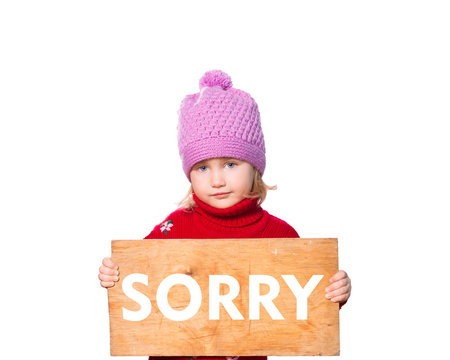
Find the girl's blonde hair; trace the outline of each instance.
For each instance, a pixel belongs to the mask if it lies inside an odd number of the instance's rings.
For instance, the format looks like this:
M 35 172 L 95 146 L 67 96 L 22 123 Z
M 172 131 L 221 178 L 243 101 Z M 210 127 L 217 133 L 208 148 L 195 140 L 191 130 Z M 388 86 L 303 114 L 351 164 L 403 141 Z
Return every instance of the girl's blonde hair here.
M 255 168 L 252 187 L 250 194 L 246 195 L 245 194 L 245 198 L 258 198 L 257 205 L 261 205 L 265 199 L 267 194 L 267 190 L 276 190 L 278 185 L 270 186 L 265 184 L 263 180 L 259 171 Z M 184 208 L 187 210 L 191 210 L 197 206 L 192 196 L 193 190 L 192 183 L 187 193 L 183 199 L 178 204 L 179 208 Z

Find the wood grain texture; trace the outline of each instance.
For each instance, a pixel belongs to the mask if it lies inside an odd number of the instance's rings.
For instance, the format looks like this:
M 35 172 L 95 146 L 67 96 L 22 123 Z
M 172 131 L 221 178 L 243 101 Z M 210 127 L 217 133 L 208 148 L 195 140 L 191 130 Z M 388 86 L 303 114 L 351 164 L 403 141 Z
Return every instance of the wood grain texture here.
M 200 239 L 136 240 L 112 240 L 112 261 L 119 265 L 120 278 L 114 287 L 108 289 L 110 325 L 111 355 L 194 356 L 256 356 L 339 355 L 339 305 L 325 298 L 325 289 L 330 283 L 329 278 L 338 271 L 338 242 L 336 238 L 312 239 Z M 159 311 L 156 300 L 156 291 L 163 278 L 176 273 L 187 274 L 197 281 L 202 291 L 202 304 L 196 315 L 186 321 L 174 321 L 167 318 Z M 249 275 L 269 275 L 277 279 L 280 286 L 280 294 L 272 301 L 283 316 L 285 320 L 273 320 L 261 304 L 259 320 L 249 320 Z M 220 320 L 209 320 L 209 275 L 231 275 L 239 282 L 240 292 L 233 302 L 245 320 L 233 320 L 224 307 L 220 305 Z M 133 287 L 151 300 L 151 313 L 146 319 L 138 322 L 123 320 L 122 307 L 135 312 L 140 309 L 140 305 L 125 295 L 122 290 L 122 279 L 133 272 L 149 275 L 149 285 L 135 283 Z M 308 298 L 308 320 L 297 320 L 297 299 L 281 276 L 292 273 L 303 288 L 313 275 L 325 275 Z M 168 301 L 172 308 L 179 310 L 186 308 L 190 301 L 190 293 L 185 286 L 179 284 L 172 287 L 168 295 Z M 228 285 L 221 285 L 219 294 L 226 294 L 229 290 Z M 270 288 L 263 283 L 260 288 L 261 294 L 266 294 Z

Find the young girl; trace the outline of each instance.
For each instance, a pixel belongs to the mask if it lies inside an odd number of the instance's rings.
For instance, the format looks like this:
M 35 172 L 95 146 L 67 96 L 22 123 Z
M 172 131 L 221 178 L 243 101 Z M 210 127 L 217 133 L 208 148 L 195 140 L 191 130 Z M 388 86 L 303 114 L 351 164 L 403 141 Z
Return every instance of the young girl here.
M 300 238 L 294 228 L 284 221 L 270 214 L 260 206 L 266 197 L 267 190 L 277 189 L 265 184 L 262 179 L 266 164 L 264 139 L 261 127 L 259 110 L 255 100 L 247 93 L 232 87 L 231 77 L 219 70 L 212 70 L 204 74 L 200 81 L 200 92 L 185 97 L 178 112 L 179 117 L 178 130 L 178 146 L 184 172 L 191 184 L 190 189 L 178 208 L 153 229 L 144 239 L 179 238 L 205 239 L 218 238 Z M 347 273 L 341 270 L 334 274 L 324 296 L 334 302 L 340 302 L 340 309 L 348 300 L 351 290 L 351 283 Z M 119 277 L 118 265 L 113 263 L 110 258 L 104 258 L 99 271 L 100 285 L 106 288 L 113 286 Z M 265 356 L 254 357 L 246 356 L 240 360 L 267 360 Z M 189 360 L 189 357 L 171 357 L 180 360 Z M 230 357 L 218 357 L 222 360 Z

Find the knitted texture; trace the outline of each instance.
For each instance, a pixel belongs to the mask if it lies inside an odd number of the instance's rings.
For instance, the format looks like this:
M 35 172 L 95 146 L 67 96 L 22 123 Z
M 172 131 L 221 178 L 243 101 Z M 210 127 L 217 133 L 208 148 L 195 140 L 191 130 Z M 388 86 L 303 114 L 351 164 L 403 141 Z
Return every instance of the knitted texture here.
M 270 214 L 259 205 L 257 203 L 257 199 L 247 198 L 232 206 L 224 209 L 213 207 L 200 200 L 193 192 L 193 198 L 197 206 L 191 211 L 186 211 L 186 209 L 180 208 L 171 213 L 163 222 L 155 226 L 151 233 L 145 239 L 206 239 L 229 238 L 298 238 L 299 236 L 295 229 L 286 222 Z M 168 224 L 171 225 L 169 229 Z
M 212 70 L 205 73 L 199 82 L 200 93 L 188 95 L 183 99 L 178 112 L 179 120 L 177 128 L 178 132 L 178 146 L 184 172 L 190 182 L 190 170 L 195 163 L 207 159 L 219 157 L 230 157 L 244 160 L 252 164 L 263 175 L 266 163 L 264 138 L 261 126 L 260 115 L 256 102 L 249 94 L 241 90 L 233 88 L 231 78 L 221 70 Z

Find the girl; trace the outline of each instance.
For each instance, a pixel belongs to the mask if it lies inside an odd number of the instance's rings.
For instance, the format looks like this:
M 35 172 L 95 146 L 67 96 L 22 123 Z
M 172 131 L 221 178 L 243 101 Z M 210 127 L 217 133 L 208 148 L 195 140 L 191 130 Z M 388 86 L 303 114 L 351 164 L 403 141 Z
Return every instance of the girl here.
M 247 93 L 232 87 L 231 77 L 219 70 L 212 70 L 204 74 L 200 81 L 200 92 L 185 97 L 178 112 L 179 117 L 178 130 L 178 146 L 184 172 L 191 184 L 190 189 L 178 208 L 153 229 L 145 239 L 176 238 L 210 239 L 215 238 L 300 238 L 294 228 L 284 221 L 270 214 L 260 207 L 265 198 L 267 191 L 277 189 L 265 184 L 262 179 L 266 164 L 264 139 L 261 127 L 259 110 L 255 100 Z M 331 284 L 327 287 L 325 296 L 332 301 L 340 303 L 340 308 L 347 302 L 351 291 L 351 282 L 346 272 L 340 270 L 330 280 Z M 100 285 L 106 288 L 113 286 L 119 277 L 118 265 L 113 263 L 110 258 L 104 258 L 99 271 Z M 246 356 L 240 360 L 267 360 L 265 356 L 254 357 Z M 180 360 L 189 360 L 189 358 L 176 357 Z

